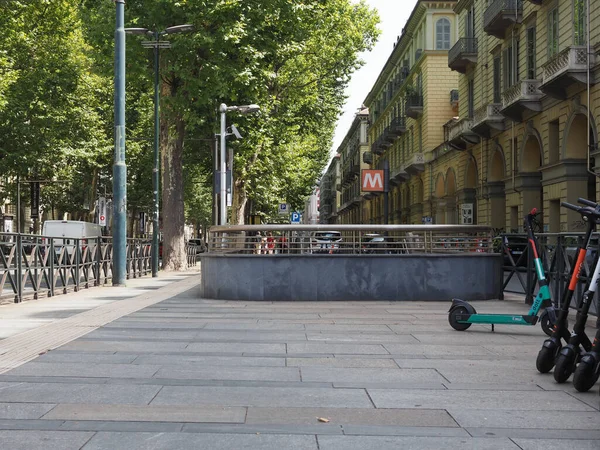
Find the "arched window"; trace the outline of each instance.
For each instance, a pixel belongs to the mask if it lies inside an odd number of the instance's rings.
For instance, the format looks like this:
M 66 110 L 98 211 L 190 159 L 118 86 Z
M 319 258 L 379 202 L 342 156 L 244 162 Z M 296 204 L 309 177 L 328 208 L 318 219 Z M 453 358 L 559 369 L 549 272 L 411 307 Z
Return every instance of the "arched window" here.
M 451 26 L 450 21 L 446 18 L 440 18 L 436 23 L 436 50 L 450 50 L 450 44 Z

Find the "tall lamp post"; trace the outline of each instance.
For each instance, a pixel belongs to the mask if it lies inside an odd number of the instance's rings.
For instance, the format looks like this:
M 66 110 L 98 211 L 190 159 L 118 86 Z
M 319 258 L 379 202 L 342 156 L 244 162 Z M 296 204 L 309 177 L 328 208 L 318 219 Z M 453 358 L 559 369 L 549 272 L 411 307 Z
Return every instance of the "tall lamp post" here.
M 152 175 L 154 200 L 153 223 L 152 250 L 152 276 L 157 278 L 158 274 L 159 246 L 159 181 L 160 163 L 159 140 L 160 133 L 159 112 L 159 48 L 170 48 L 171 44 L 167 41 L 161 41 L 160 39 L 163 35 L 194 31 L 193 25 L 186 24 L 169 27 L 162 31 L 154 31 L 144 28 L 126 28 L 125 32 L 129 34 L 146 35 L 151 36 L 154 40 L 142 42 L 142 46 L 154 49 L 154 151 L 153 155 L 154 159 L 153 176 Z
M 220 203 L 220 225 L 227 225 L 227 210 L 226 197 L 227 193 L 226 180 L 226 136 L 229 135 L 226 131 L 226 113 L 230 111 L 236 111 L 245 114 L 256 112 L 260 110 L 259 106 L 255 104 L 236 106 L 228 106 L 223 103 L 219 106 L 219 111 L 221 115 L 220 128 Z M 233 170 L 232 166 L 230 169 Z

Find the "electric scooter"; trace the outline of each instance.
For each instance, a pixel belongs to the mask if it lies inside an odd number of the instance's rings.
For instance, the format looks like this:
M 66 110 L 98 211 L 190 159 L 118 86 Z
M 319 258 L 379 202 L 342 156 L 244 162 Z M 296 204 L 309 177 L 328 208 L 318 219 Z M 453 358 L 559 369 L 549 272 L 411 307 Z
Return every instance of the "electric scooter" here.
M 571 337 L 571 335 L 568 329 L 567 319 L 572 298 L 578 282 L 583 264 L 591 238 L 593 232 L 597 223 L 600 223 L 600 205 L 593 203 L 595 207 L 589 206 L 581 207 L 563 202 L 560 204 L 566 208 L 576 211 L 581 215 L 583 220 L 587 224 L 587 228 L 584 238 L 577 251 L 575 264 L 571 267 L 570 280 L 563 294 L 561 306 L 558 315 L 552 334 L 544 343 L 538 354 L 536 361 L 536 368 L 541 373 L 547 373 L 553 368 L 562 346 L 561 340 L 568 344 Z M 586 351 L 590 349 L 589 339 L 581 341 L 581 343 Z M 579 198 L 578 202 L 588 205 L 592 202 Z
M 580 392 L 585 392 L 592 388 L 599 378 L 600 376 L 600 315 L 596 321 L 596 333 L 591 350 L 582 355 L 573 376 L 573 386 Z
M 556 314 L 552 302 L 549 288 L 537 249 L 537 240 L 533 231 L 532 222 L 538 210 L 535 208 L 524 218 L 524 225 L 534 257 L 536 273 L 538 277 L 539 291 L 529 312 L 525 315 L 499 314 L 481 314 L 477 313 L 474 307 L 464 300 L 457 299 L 453 299 L 448 318 L 450 324 L 455 330 L 463 331 L 469 328 L 473 323 L 484 324 L 491 324 L 494 332 L 494 324 L 513 325 L 534 325 L 539 321 L 544 332 L 549 336 L 551 335 L 553 326 L 556 320 Z M 542 307 L 546 308 L 539 318 L 538 313 Z
M 585 327 L 589 314 L 589 310 L 595 295 L 600 277 L 600 267 L 597 254 L 594 260 L 593 268 L 593 275 L 587 289 L 582 297 L 579 309 L 576 316 L 576 321 L 567 345 L 561 349 L 555 361 L 555 365 L 553 373 L 556 382 L 561 383 L 567 381 L 570 376 L 574 371 L 583 352 L 582 348 L 589 350 L 592 346 L 589 338 L 585 332 Z M 599 205 L 595 203 L 581 198 L 577 202 L 595 208 Z

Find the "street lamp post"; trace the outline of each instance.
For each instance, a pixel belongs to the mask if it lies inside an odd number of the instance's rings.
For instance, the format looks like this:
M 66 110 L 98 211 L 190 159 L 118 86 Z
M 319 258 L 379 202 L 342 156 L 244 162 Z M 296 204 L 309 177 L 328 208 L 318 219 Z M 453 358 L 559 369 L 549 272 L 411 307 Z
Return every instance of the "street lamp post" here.
M 125 32 L 129 34 L 148 35 L 153 37 L 153 41 L 145 41 L 141 44 L 145 47 L 154 49 L 154 146 L 153 155 L 154 163 L 152 179 L 153 183 L 154 206 L 153 211 L 152 261 L 152 276 L 157 278 L 158 274 L 159 246 L 159 184 L 160 162 L 159 142 L 160 132 L 159 109 L 159 48 L 170 48 L 170 43 L 166 41 L 159 40 L 163 35 L 193 31 L 193 25 L 186 24 L 169 27 L 162 31 L 154 31 L 144 28 L 126 28 Z
M 255 104 L 236 106 L 227 106 L 226 104 L 222 103 L 219 108 L 220 116 L 220 225 L 227 225 L 227 208 L 226 197 L 227 193 L 226 182 L 226 136 L 229 135 L 226 131 L 226 113 L 229 111 L 236 111 L 245 114 L 256 112 L 260 110 L 259 106 Z M 232 174 L 232 184 L 233 182 L 233 172 Z M 233 166 L 229 169 L 233 170 Z

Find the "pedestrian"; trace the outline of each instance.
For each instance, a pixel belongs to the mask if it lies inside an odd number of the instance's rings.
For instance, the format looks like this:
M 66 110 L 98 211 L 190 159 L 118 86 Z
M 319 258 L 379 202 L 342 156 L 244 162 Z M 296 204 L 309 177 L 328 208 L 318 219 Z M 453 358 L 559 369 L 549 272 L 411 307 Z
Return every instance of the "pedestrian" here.
M 255 238 L 255 248 L 254 253 L 257 254 L 261 254 L 262 240 L 261 232 L 259 231 L 257 231 Z
M 267 234 L 266 243 L 266 252 L 269 254 L 273 254 L 275 245 L 275 239 L 272 234 L 273 233 L 269 231 Z

